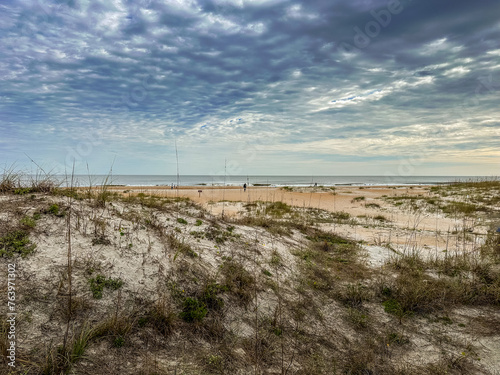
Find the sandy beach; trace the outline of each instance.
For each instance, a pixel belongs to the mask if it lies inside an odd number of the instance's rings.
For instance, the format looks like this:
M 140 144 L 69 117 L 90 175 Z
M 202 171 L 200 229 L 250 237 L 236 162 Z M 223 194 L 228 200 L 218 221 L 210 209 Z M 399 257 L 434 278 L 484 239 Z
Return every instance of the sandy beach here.
M 260 366 L 271 369 L 268 374 L 282 373 L 283 363 L 276 353 L 286 356 L 295 374 L 311 374 L 311 344 L 325 351 L 324 362 L 333 357 L 348 374 L 357 359 L 366 369 L 375 357 L 382 374 L 398 374 L 402 363 L 415 374 L 434 373 L 427 370 L 437 368 L 444 373 L 459 360 L 475 374 L 493 375 L 500 367 L 498 329 L 500 325 L 499 302 L 498 246 L 491 230 L 497 210 L 500 183 L 447 186 L 327 187 L 291 188 L 253 187 L 248 189 L 188 186 L 177 189 L 112 186 L 95 187 L 93 192 L 55 188 L 11 186 L 10 190 L 0 196 L 0 251 L 4 280 L 7 268 L 16 263 L 16 294 L 19 301 L 19 356 L 26 365 L 15 374 L 67 373 L 84 374 L 172 374 L 178 370 L 188 374 L 234 373 L 243 375 Z M 456 356 L 437 355 L 449 337 L 445 349 Z M 6 349 L 5 332 L 0 337 L 0 348 Z M 67 353 L 57 363 L 55 350 Z M 223 358 L 228 358 L 225 371 L 220 371 Z M 371 357 L 360 357 L 359 350 L 366 351 Z M 484 243 L 488 228 L 490 243 Z M 270 348 L 269 356 L 259 348 Z M 65 349 L 65 329 L 69 332 Z
M 143 194 L 171 198 L 180 197 L 187 198 L 201 205 L 212 214 L 237 218 L 248 213 L 246 205 L 257 202 L 282 202 L 295 208 L 305 210 L 318 209 L 333 213 L 346 213 L 357 220 L 360 225 L 344 224 L 336 224 L 334 229 L 343 235 L 372 244 L 390 243 L 406 247 L 412 245 L 437 251 L 441 251 L 452 246 L 457 247 L 459 242 L 458 233 L 464 225 L 463 219 L 456 217 L 450 217 L 438 212 L 434 213 L 427 210 L 416 210 L 403 206 L 397 207 L 391 202 L 391 198 L 404 197 L 432 197 L 431 186 L 417 186 L 344 186 L 335 188 L 323 187 L 291 188 L 263 187 L 250 187 L 245 190 L 241 187 L 182 186 L 177 189 L 168 187 L 110 187 L 110 190 L 128 196 Z M 478 226 L 473 229 L 478 242 L 485 236 L 487 228 Z M 411 235 L 418 231 L 418 239 Z

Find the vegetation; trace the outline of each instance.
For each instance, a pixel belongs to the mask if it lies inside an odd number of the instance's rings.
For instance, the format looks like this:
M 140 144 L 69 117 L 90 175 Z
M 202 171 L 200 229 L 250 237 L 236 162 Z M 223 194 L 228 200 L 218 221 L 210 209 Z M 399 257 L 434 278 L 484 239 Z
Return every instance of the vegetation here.
M 0 238 L 0 256 L 5 257 L 12 257 L 17 254 L 25 257 L 30 254 L 35 250 L 36 246 L 35 244 L 31 243 L 27 232 L 23 230 L 16 230 L 6 234 Z
M 197 322 L 195 321 L 201 322 L 207 313 L 207 309 L 206 305 L 202 302 L 194 298 L 187 297 L 184 301 L 184 306 L 182 312 L 180 313 L 180 317 L 187 322 Z
M 122 279 L 116 278 L 118 279 L 107 278 L 100 274 L 95 277 L 89 279 L 90 288 L 94 298 L 99 299 L 103 297 L 103 291 L 105 287 L 112 290 L 116 290 L 122 287 L 123 283 Z
M 296 207 L 278 202 L 250 202 L 239 217 L 220 219 L 188 200 L 132 193 L 116 194 L 108 185 L 91 190 L 54 188 L 32 193 L 19 176 L 11 175 L 0 185 L 3 196 L 0 225 L 0 255 L 15 258 L 23 278 L 16 293 L 24 312 L 18 315 L 23 332 L 32 339 L 19 350 L 17 374 L 105 373 L 136 374 L 236 374 L 240 373 L 327 374 L 488 374 L 493 352 L 488 343 L 497 339 L 500 326 L 500 235 L 495 232 L 499 217 L 494 196 L 500 189 L 496 182 L 461 183 L 437 187 L 420 196 L 416 188 L 401 196 L 383 197 L 394 205 L 372 203 L 369 188 L 365 189 L 367 199 L 354 198 L 369 209 L 381 210 L 360 221 L 344 211 L 330 212 L 310 207 Z M 399 228 L 396 215 L 445 219 L 457 225 L 449 230 L 433 229 L 437 245 L 429 241 L 429 222 L 425 232 L 411 222 Z M 377 231 L 388 237 L 384 262 L 373 262 L 370 244 L 352 239 L 356 230 Z M 6 318 L 0 327 L 0 349 L 4 354 L 8 347 Z M 33 253 L 36 244 L 42 243 L 42 256 Z M 107 275 L 126 275 L 127 283 Z M 2 259 L 6 268 L 13 259 Z M 168 353 L 168 363 L 161 360 Z

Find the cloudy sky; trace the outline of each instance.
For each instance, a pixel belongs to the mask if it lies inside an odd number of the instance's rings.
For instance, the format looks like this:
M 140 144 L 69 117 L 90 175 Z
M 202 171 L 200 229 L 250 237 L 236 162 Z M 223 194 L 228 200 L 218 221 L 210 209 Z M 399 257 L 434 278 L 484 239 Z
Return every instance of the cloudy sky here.
M 229 174 L 335 175 L 500 175 L 500 2 L 496 0 L 305 0 L 42 0 L 24 1 L 2 0 L 0 8 L 0 166 L 31 167 L 30 157 L 45 169 L 58 172 L 70 168 L 74 160 L 79 172 L 106 173 L 112 164 L 115 174 L 176 174 L 175 147 L 177 143 L 181 174 L 218 174 L 226 161 Z

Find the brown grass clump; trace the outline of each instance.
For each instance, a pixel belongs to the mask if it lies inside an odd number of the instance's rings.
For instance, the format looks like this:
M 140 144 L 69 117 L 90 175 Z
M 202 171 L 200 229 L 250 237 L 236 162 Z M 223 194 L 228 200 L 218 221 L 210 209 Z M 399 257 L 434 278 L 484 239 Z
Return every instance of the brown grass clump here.
M 221 267 L 221 272 L 224 278 L 223 285 L 228 291 L 237 297 L 237 298 L 242 304 L 247 305 L 252 300 L 255 286 L 255 278 L 239 263 L 233 260 L 226 260 Z

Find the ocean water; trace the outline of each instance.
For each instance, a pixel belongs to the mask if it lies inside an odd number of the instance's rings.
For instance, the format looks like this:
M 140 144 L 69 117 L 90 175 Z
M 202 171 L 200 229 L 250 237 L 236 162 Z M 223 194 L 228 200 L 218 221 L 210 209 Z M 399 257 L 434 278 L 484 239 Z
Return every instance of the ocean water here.
M 460 181 L 491 179 L 493 177 L 481 176 L 367 176 L 259 176 L 255 175 L 243 176 L 230 175 L 226 176 L 194 175 L 181 175 L 178 182 L 176 175 L 96 175 L 92 176 L 84 175 L 75 175 L 74 180 L 74 186 L 93 186 L 105 184 L 128 186 L 169 186 L 173 185 L 186 186 L 242 186 L 245 182 L 249 186 L 273 186 L 277 187 L 288 186 L 305 187 L 314 185 L 323 186 L 373 186 L 396 185 L 426 185 L 445 184 Z M 57 176 L 63 186 L 69 184 L 68 177 L 62 176 Z

